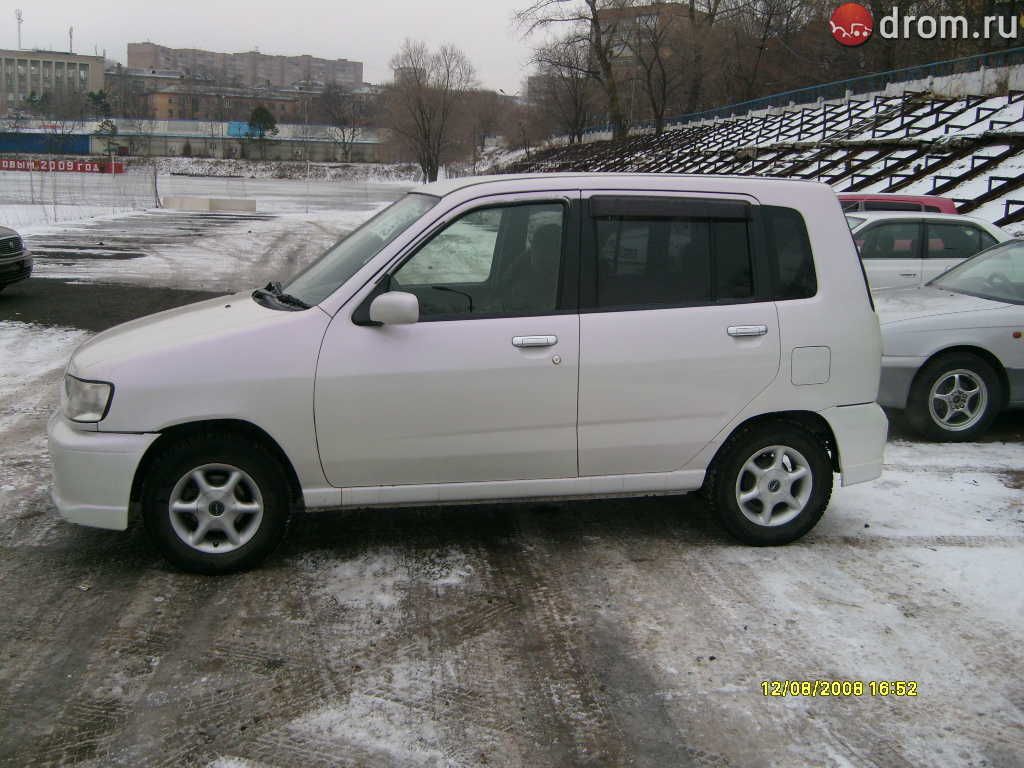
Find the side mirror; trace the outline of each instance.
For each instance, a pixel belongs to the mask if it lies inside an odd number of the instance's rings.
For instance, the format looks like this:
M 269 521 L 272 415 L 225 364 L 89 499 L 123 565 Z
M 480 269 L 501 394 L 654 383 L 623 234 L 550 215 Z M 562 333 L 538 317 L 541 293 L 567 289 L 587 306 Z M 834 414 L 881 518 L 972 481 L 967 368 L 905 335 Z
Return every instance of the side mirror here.
M 413 294 L 407 292 L 391 291 L 381 294 L 372 300 L 369 310 L 369 314 L 371 322 L 383 324 L 410 324 L 417 323 L 419 318 L 419 307 L 418 298 Z

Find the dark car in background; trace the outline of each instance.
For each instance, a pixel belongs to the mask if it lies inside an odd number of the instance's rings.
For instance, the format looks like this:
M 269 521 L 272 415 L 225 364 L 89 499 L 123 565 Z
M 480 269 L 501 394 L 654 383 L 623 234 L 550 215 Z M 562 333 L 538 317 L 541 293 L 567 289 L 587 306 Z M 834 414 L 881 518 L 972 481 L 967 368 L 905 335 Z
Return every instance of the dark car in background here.
M 14 230 L 4 227 L 0 227 L 0 291 L 12 284 L 28 278 L 32 273 L 33 261 L 21 237 Z

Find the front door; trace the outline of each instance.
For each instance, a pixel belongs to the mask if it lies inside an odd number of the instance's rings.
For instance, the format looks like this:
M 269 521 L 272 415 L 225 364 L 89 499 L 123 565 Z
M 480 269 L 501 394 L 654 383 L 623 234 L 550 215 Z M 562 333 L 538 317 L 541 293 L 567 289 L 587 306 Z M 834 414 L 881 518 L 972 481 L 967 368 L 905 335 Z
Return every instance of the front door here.
M 568 224 L 574 215 L 572 195 L 518 196 L 513 200 L 491 199 L 486 207 L 468 205 L 457 211 L 391 275 L 387 290 L 415 293 L 420 303 L 420 321 L 411 325 L 356 326 L 351 311 L 340 311 L 327 331 L 319 358 L 315 402 L 318 447 L 328 482 L 337 487 L 351 487 L 575 477 L 577 472 L 576 419 L 579 354 L 579 320 L 576 304 L 576 229 Z

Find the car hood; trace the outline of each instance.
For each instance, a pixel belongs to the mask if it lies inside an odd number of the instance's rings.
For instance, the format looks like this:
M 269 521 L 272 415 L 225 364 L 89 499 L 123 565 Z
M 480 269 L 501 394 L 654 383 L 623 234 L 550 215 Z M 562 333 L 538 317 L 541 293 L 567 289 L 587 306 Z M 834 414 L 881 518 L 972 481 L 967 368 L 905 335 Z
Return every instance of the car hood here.
M 872 294 L 879 320 L 882 326 L 904 321 L 933 317 L 996 309 L 1005 306 L 1003 302 L 963 294 L 926 285 L 912 288 L 888 289 L 877 291 Z
M 5 237 L 16 236 L 19 234 L 14 230 L 0 225 L 0 237 L 7 238 Z
M 270 309 L 257 304 L 247 291 L 192 304 L 146 316 L 114 327 L 93 337 L 80 346 L 73 355 L 68 368 L 69 372 L 85 378 L 95 375 L 100 379 L 102 370 L 113 364 L 132 359 L 158 358 L 184 347 L 230 343 L 231 339 L 257 331 L 261 328 L 292 320 L 298 315 L 313 312 L 323 316 L 322 310 L 314 308 L 300 313 Z M 181 363 L 187 366 L 187 357 Z

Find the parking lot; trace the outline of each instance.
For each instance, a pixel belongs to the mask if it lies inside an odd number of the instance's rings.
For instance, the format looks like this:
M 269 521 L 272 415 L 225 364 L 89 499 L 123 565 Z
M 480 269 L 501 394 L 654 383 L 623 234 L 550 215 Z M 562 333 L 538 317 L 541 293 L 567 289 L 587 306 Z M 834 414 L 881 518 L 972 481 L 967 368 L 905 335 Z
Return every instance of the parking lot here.
M 26 230 L 38 275 L 0 294 L 0 751 L 0 765 L 303 766 L 649 765 L 654 766 L 1018 766 L 1024 764 L 1024 595 L 1018 587 L 1024 554 L 1024 413 L 1005 414 L 984 442 L 953 446 L 919 443 L 898 420 L 892 425 L 883 478 L 835 492 L 829 511 L 810 535 L 788 547 L 757 549 L 733 544 L 696 497 L 311 513 L 295 518 L 285 543 L 260 570 L 217 579 L 175 573 L 154 553 L 139 525 L 122 534 L 62 523 L 50 501 L 45 428 L 67 356 L 88 335 L 144 314 L 284 278 L 399 193 L 399 186 L 368 185 L 304 199 L 297 183 L 264 181 L 267 192 L 255 214 L 134 213 Z M 847 697 L 764 696 L 762 681 L 862 681 L 864 695 Z M 870 681 L 914 681 L 917 697 L 871 695 Z

